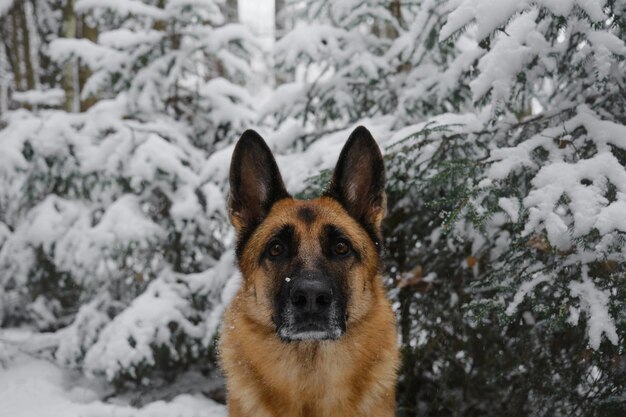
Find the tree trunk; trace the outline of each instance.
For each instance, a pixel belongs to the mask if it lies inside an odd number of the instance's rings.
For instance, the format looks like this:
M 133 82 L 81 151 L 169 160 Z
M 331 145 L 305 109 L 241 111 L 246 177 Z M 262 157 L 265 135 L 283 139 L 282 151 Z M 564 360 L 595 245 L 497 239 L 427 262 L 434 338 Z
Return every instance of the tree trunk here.
M 29 30 L 26 19 L 25 9 L 25 5 L 23 0 L 16 2 L 16 13 L 22 35 L 21 39 L 22 43 L 21 45 L 22 57 L 24 61 L 25 71 L 24 77 L 25 76 L 26 87 L 29 91 L 35 88 L 35 76 L 31 59 L 30 38 Z
M 16 62 L 14 52 L 11 35 L 12 35 L 14 31 L 11 22 L 10 12 L 0 18 L 0 40 L 2 41 L 4 52 L 4 57 L 6 57 L 6 62 L 8 62 L 8 66 L 13 76 L 13 81 L 16 82 L 16 74 L 19 70 L 19 62 Z
M 275 42 L 279 41 L 285 33 L 286 29 L 285 0 L 275 0 L 274 15 L 274 36 Z M 275 71 L 275 75 L 274 77 L 276 86 L 287 83 L 293 79 L 293 74 L 288 74 L 284 71 L 282 72 L 276 71 L 276 68 L 274 67 Z
M 9 14 L 11 18 L 11 28 L 9 29 L 11 37 L 11 46 L 7 52 L 8 54 L 12 54 L 13 69 L 15 85 L 15 89 L 19 91 L 23 90 L 21 62 L 19 50 L 18 28 L 17 17 L 17 8 L 19 7 L 18 2 L 15 2 Z
M 8 61 L 6 54 L 4 49 L 0 48 L 0 116 L 8 111 L 8 94 L 10 83 L 7 76 L 5 76 L 7 68 L 4 64 L 5 60 Z M 2 23 L 2 19 L 0 19 L 0 24 Z M 0 35 L 2 35 L 1 31 Z
M 286 28 L 285 21 L 285 15 L 284 11 L 285 5 L 285 0 L 275 0 L 275 8 L 274 12 L 275 24 L 275 41 L 279 40 L 283 35 Z
M 83 14 L 80 18 L 79 27 L 80 31 L 79 36 L 81 38 L 87 39 L 93 42 L 97 42 L 98 32 L 98 28 L 95 26 L 90 26 L 87 22 Z M 93 74 L 89 67 L 80 65 L 80 62 L 77 62 L 78 70 L 78 83 L 79 91 L 83 92 L 83 88 L 89 78 Z M 80 112 L 85 111 L 98 101 L 98 97 L 94 96 L 90 96 L 80 101 Z
M 238 0 L 226 0 L 225 9 L 225 14 L 226 22 L 229 23 L 239 22 L 238 4 Z
M 63 72 L 63 79 L 62 83 L 65 94 L 65 110 L 69 112 L 76 112 L 80 111 L 80 106 L 76 106 L 76 100 L 75 96 L 80 94 L 80 91 L 76 91 L 76 85 L 77 83 L 75 79 L 76 74 L 75 67 L 78 63 L 77 59 L 73 59 L 66 63 Z M 62 33 L 63 37 L 69 39 L 76 38 L 76 15 L 74 9 L 75 0 L 68 0 L 63 10 L 63 18 Z

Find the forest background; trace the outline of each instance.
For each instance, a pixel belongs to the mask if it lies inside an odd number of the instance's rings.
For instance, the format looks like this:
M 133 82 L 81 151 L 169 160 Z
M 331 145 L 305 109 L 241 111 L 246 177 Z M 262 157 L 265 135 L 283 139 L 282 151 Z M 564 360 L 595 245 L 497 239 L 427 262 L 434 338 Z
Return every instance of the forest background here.
M 402 358 L 398 395 L 398 416 L 624 416 L 626 405 L 626 0 L 278 0 L 242 25 L 236 0 L 0 0 L 0 373 L 13 377 L 31 359 L 65 381 L 61 391 L 50 390 L 49 397 L 64 398 L 58 415 L 135 415 L 224 416 L 224 390 L 217 364 L 216 342 L 222 312 L 241 281 L 234 264 L 233 232 L 226 215 L 227 173 L 234 142 L 246 128 L 257 128 L 272 147 L 289 191 L 303 198 L 319 194 L 350 131 L 358 124 L 368 126 L 384 151 L 388 175 L 384 279 L 398 319 Z

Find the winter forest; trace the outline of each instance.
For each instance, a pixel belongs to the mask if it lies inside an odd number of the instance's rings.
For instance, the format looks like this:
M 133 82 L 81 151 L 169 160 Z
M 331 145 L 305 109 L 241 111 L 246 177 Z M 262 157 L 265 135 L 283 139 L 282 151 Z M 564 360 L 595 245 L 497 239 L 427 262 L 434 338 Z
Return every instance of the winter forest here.
M 222 314 L 242 280 L 235 265 L 234 231 L 227 217 L 228 171 L 234 143 L 246 128 L 259 130 L 275 154 L 289 193 L 302 198 L 317 196 L 326 185 L 341 148 L 356 125 L 366 125 L 378 142 L 386 160 L 388 208 L 384 226 L 384 281 L 397 318 L 402 361 L 397 396 L 399 417 L 625 416 L 626 410 L 626 0 L 287 0 L 265 1 L 269 13 L 243 23 L 239 11 L 252 0 L 0 0 L 0 416 L 15 417 L 226 417 L 224 381 L 219 370 L 217 344 Z

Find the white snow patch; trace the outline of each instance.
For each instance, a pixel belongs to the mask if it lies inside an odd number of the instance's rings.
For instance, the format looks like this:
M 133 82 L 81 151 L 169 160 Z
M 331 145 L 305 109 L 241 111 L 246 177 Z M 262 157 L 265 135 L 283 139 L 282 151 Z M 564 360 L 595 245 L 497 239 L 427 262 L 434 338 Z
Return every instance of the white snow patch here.
M 603 10 L 607 0 L 484 0 L 462 0 L 448 16 L 447 21 L 441 30 L 439 39 L 444 40 L 471 23 L 476 23 L 476 32 L 478 40 L 486 37 L 496 29 L 505 25 L 510 16 L 534 6 L 544 6 L 557 15 L 567 16 L 571 11 L 575 2 L 593 21 L 598 22 L 607 18 Z
M 516 198 L 511 198 L 503 197 L 498 200 L 499 205 L 505 212 L 508 215 L 512 222 L 517 222 L 519 218 L 520 204 L 519 200 Z
M 130 194 L 126 194 L 113 203 L 104 213 L 100 221 L 90 232 L 93 236 L 93 239 L 103 243 L 111 244 L 114 242 L 139 242 L 150 241 L 156 238 L 160 238 L 165 236 L 165 232 L 161 227 L 150 220 L 142 213 L 138 197 Z
M 190 307 L 186 297 L 188 290 L 185 285 L 173 282 L 163 277 L 160 277 L 150 283 L 147 289 L 133 301 L 131 305 L 113 319 L 102 331 L 97 341 L 85 355 L 85 367 L 87 371 L 95 374 L 104 372 L 108 380 L 112 380 L 121 370 L 133 370 L 141 363 L 154 364 L 153 345 L 168 347 L 171 355 L 176 358 L 176 348 L 173 343 L 174 337 L 174 331 L 170 324 L 175 323 L 177 327 L 181 327 L 185 334 L 200 340 L 204 334 L 202 325 L 196 325 L 187 319 L 185 314 Z
M 148 43 L 149 44 L 160 41 L 163 36 L 163 32 L 155 30 L 134 31 L 124 28 L 112 30 L 98 34 L 98 43 L 105 46 L 121 49 L 136 47 L 142 44 Z
M 533 9 L 513 18 L 506 28 L 506 33 L 498 33 L 493 48 L 480 59 L 478 66 L 480 73 L 477 78 L 470 82 L 470 86 L 474 100 L 481 98 L 491 89 L 494 101 L 508 98 L 512 82 L 519 72 L 541 51 L 547 49 L 549 45 L 541 33 L 536 30 L 537 9 Z
M 532 291 L 540 284 L 549 281 L 550 277 L 546 275 L 538 273 L 529 281 L 523 282 L 520 286 L 517 292 L 514 297 L 513 301 L 509 305 L 506 310 L 506 314 L 510 316 L 514 314 L 517 310 L 518 306 L 522 303 L 527 294 Z
M 588 319 L 587 325 L 588 329 L 589 344 L 594 349 L 598 349 L 600 345 L 603 333 L 613 345 L 618 345 L 618 337 L 616 327 L 608 309 L 609 300 L 610 296 L 608 292 L 598 289 L 591 280 L 588 275 L 588 267 L 584 266 L 582 270 L 583 275 L 582 282 L 573 282 L 569 284 L 570 292 L 571 296 L 579 298 L 581 309 L 586 312 Z
M 74 374 L 66 371 L 47 361 L 19 354 L 0 373 L 0 400 L 2 416 L 21 417 L 190 417 L 227 417 L 226 407 L 199 395 L 180 395 L 169 401 L 157 401 L 140 408 L 136 408 L 123 404 L 112 404 L 103 402 L 99 399 L 103 394 L 94 388 L 78 385 L 84 378 L 76 378 Z
M 618 230 L 622 232 L 626 232 L 626 195 L 622 195 L 622 200 L 614 202 L 602 209 L 595 223 L 595 226 L 601 234 L 606 234 L 614 230 Z
M 21 92 L 15 91 L 11 97 L 17 102 L 33 105 L 42 105 L 53 106 L 62 104 L 65 98 L 65 92 L 61 89 L 52 89 L 48 90 L 32 90 Z
M 104 3 L 98 0 L 78 0 L 75 5 L 75 10 L 81 12 L 87 12 L 91 10 L 104 7 L 109 9 L 120 15 L 140 15 L 150 17 L 156 19 L 166 19 L 170 16 L 162 9 L 148 5 L 140 1 L 134 0 L 108 0 Z
M 440 40 L 446 39 L 454 33 L 475 20 L 478 28 L 477 34 L 478 40 L 487 36 L 494 30 L 505 23 L 509 17 L 517 11 L 526 6 L 525 1 L 515 0 L 500 0 L 496 1 L 488 0 L 464 0 L 462 4 L 449 14 L 447 21 L 440 33 Z

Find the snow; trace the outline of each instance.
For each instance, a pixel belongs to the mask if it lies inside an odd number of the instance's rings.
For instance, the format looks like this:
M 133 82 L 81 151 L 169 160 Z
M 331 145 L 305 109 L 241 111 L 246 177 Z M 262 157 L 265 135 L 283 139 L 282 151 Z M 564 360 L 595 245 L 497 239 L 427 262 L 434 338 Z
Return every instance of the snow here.
M 498 0 L 497 2 L 486 0 L 465 0 L 462 4 L 457 7 L 453 12 L 449 14 L 447 21 L 440 33 L 440 40 L 444 40 L 460 29 L 464 27 L 475 19 L 478 27 L 476 35 L 478 39 L 483 39 L 495 29 L 504 24 L 514 12 L 521 9 L 525 3 L 518 0 Z
M 514 78 L 533 58 L 538 52 L 546 49 L 548 44 L 541 34 L 535 30 L 538 9 L 532 9 L 513 18 L 506 28 L 506 33 L 497 33 L 498 41 L 492 49 L 480 59 L 478 66 L 480 73 L 470 84 L 474 100 L 481 98 L 490 90 L 494 101 L 506 99 L 510 93 L 510 86 Z M 514 0 L 513 5 L 518 2 Z
M 207 41 L 208 42 L 207 47 L 218 51 L 223 48 L 226 48 L 228 44 L 235 42 L 251 42 L 256 46 L 253 33 L 244 25 L 234 23 L 230 23 L 223 26 L 214 28 L 209 31 L 211 32 L 206 34 L 211 36 Z
M 505 25 L 509 18 L 517 12 L 528 9 L 532 5 L 544 6 L 556 15 L 567 16 L 575 4 L 587 13 L 594 22 L 602 21 L 606 17 L 602 9 L 607 0 L 500 0 L 496 1 L 490 0 L 464 0 L 448 15 L 446 23 L 440 33 L 439 40 L 444 40 L 471 23 L 475 23 L 477 27 L 476 35 L 479 40 L 485 38 L 496 29 Z
M 61 330 L 58 333 L 60 337 L 58 347 L 55 353 L 55 358 L 58 364 L 72 368 L 80 368 L 81 363 L 84 358 L 85 351 L 90 348 L 97 342 L 99 334 L 102 330 L 111 320 L 102 310 L 102 306 L 106 304 L 106 296 L 100 296 L 82 306 L 72 324 Z
M 225 23 L 220 11 L 223 0 L 169 0 L 160 8 L 140 0 L 76 0 L 76 8 L 89 23 L 98 22 L 98 39 L 43 39 L 33 30 L 33 47 L 45 46 L 59 69 L 79 61 L 90 70 L 80 97 L 98 96 L 98 102 L 82 113 L 68 113 L 59 108 L 65 97 L 59 88 L 43 89 L 46 77 L 37 77 L 35 90 L 19 91 L 11 83 L 10 67 L 0 65 L 0 80 L 6 95 L 0 124 L 0 324 L 26 320 L 40 329 L 56 330 L 40 338 L 0 332 L 0 413 L 21 416 L 226 416 L 224 408 L 194 393 L 132 409 L 124 398 L 111 396 L 111 382 L 127 377 L 146 389 L 161 377 L 163 356 L 171 367 L 197 366 L 213 349 L 222 314 L 242 284 L 233 249 L 235 238 L 227 213 L 229 167 L 235 141 L 244 129 L 256 128 L 273 150 L 288 190 L 296 196 L 322 171 L 332 169 L 349 134 L 359 124 L 369 127 L 387 158 L 406 158 L 389 169 L 388 178 L 416 183 L 418 200 L 442 171 L 432 160 L 463 161 L 462 146 L 473 153 L 477 176 L 465 179 L 471 195 L 461 203 L 488 217 L 480 231 L 461 213 L 448 235 L 440 225 L 427 224 L 410 257 L 431 244 L 462 256 L 449 258 L 475 276 L 470 286 L 450 294 L 450 308 L 464 309 L 462 291 L 475 291 L 478 302 L 493 302 L 511 316 L 521 316 L 528 326 L 540 325 L 548 312 L 563 311 L 572 327 L 584 319 L 588 329 L 578 329 L 593 350 L 606 341 L 617 346 L 623 325 L 614 270 L 623 271 L 626 224 L 626 174 L 622 153 L 626 148 L 626 130 L 620 112 L 605 105 L 623 85 L 626 44 L 616 25 L 607 20 L 607 0 L 431 0 L 401 5 L 405 21 L 398 26 L 387 9 L 375 1 L 313 2 L 310 8 L 294 3 L 289 12 L 301 13 L 271 51 L 260 49 L 259 36 L 240 24 Z M 55 17 L 41 3 L 40 23 L 27 7 L 28 25 L 45 32 Z M 35 288 L 58 276 L 59 293 L 73 289 L 80 299 L 61 302 L 56 293 Z M 292 71 L 277 88 L 267 67 L 273 59 L 281 71 Z M 429 341 L 429 332 L 418 329 L 409 336 L 420 348 Z M 422 281 L 447 284 L 438 271 L 428 271 Z M 266 11 L 247 18 L 270 30 Z M 501 281 L 484 284 L 485 274 L 503 269 Z M 399 36 L 375 35 L 393 23 Z M 411 202 L 413 189 L 398 204 L 403 210 Z M 468 349 L 459 351 L 456 360 L 471 361 Z M 562 58 L 567 58 L 574 79 L 562 70 Z M 13 1 L 0 0 L 0 15 Z M 566 50 L 576 35 L 573 57 Z M 605 266 L 608 272 L 589 276 Z
M 403 127 L 395 131 L 389 140 L 389 147 L 398 144 L 412 135 L 425 130 L 442 128 L 451 133 L 462 133 L 474 131 L 480 129 L 482 125 L 480 118 L 475 114 L 464 114 L 444 113 L 430 118 L 429 121 Z
M 510 316 L 516 313 L 518 307 L 524 300 L 526 296 L 534 290 L 537 286 L 550 280 L 550 276 L 540 273 L 536 273 L 530 281 L 523 282 L 515 294 L 512 302 L 507 306 L 506 310 L 506 314 Z
M 304 94 L 304 83 L 286 83 L 279 86 L 273 91 L 271 97 L 261 106 L 265 115 L 269 115 L 283 108 L 286 103 L 297 103 L 302 94 Z
M 604 196 L 605 187 L 604 182 L 598 183 L 585 184 L 584 180 L 591 178 L 605 178 L 616 184 L 622 198 L 626 193 L 626 173 L 621 165 L 611 153 L 601 153 L 593 157 L 573 163 L 556 162 L 541 168 L 533 180 L 534 188 L 524 200 L 524 206 L 529 209 L 529 217 L 524 233 L 529 234 L 542 222 L 546 225 L 550 242 L 561 249 L 567 249 L 572 243 L 569 234 L 574 238 L 587 234 L 598 223 L 600 215 L 608 205 L 608 201 Z M 558 202 L 564 194 L 569 200 L 567 206 L 572 216 L 570 221 L 573 227 L 571 233 L 564 219 L 570 217 L 560 212 Z M 617 223 L 610 226 L 606 213 L 602 216 L 601 227 L 606 232 L 618 228 L 622 222 L 619 215 L 612 220 Z M 615 210 L 615 205 L 610 211 Z
M 62 104 L 65 98 L 65 92 L 61 89 L 51 89 L 45 91 L 37 90 L 33 90 L 21 92 L 14 92 L 12 96 L 13 99 L 19 102 L 34 105 L 42 105 L 53 106 Z
M 185 299 L 187 291 L 182 285 L 172 282 L 165 277 L 161 277 L 151 282 L 147 289 L 135 299 L 131 306 L 115 317 L 101 332 L 96 343 L 88 350 L 85 356 L 85 367 L 88 372 L 97 373 L 104 372 L 108 380 L 113 380 L 119 372 L 130 372 L 132 376 L 136 376 L 136 370 L 144 364 L 153 365 L 155 360 L 152 345 L 167 347 L 175 362 L 177 358 L 177 349 L 173 344 L 175 340 L 174 333 L 171 323 L 175 323 L 183 328 L 184 333 L 199 340 L 203 335 L 203 328 L 194 324 L 186 318 L 185 314 L 189 308 Z
M 599 147 L 599 151 L 607 151 L 610 149 L 605 145 L 612 145 L 622 149 L 626 149 L 626 141 L 623 140 L 626 136 L 626 126 L 607 120 L 602 120 L 590 109 L 585 105 L 581 105 L 577 108 L 579 121 L 585 128 L 594 141 Z
M 191 184 L 195 184 L 198 179 L 190 167 L 187 156 L 181 148 L 171 143 L 159 135 L 154 133 L 147 136 L 145 141 L 138 146 L 129 162 L 128 169 L 128 173 L 132 176 L 133 186 L 139 188 L 143 180 L 147 181 L 159 175 L 159 172 L 170 173 L 176 181 L 181 181 Z
M 102 46 L 86 39 L 70 39 L 60 38 L 51 42 L 50 47 L 50 54 L 53 59 L 59 61 L 65 61 L 75 56 L 79 57 L 82 61 L 92 69 L 99 69 L 103 67 L 119 70 L 123 65 L 124 55 L 113 49 Z
M 625 230 L 623 216 L 617 215 L 626 202 L 626 173 L 622 165 L 611 152 L 610 145 L 624 149 L 625 127 L 610 121 L 602 120 L 586 106 L 581 105 L 574 116 L 564 122 L 562 127 L 550 127 L 533 136 L 514 148 L 502 148 L 492 151 L 491 158 L 494 162 L 489 171 L 489 177 L 496 179 L 503 179 L 513 171 L 526 167 L 537 171 L 532 180 L 533 188 L 524 199 L 522 203 L 529 213 L 523 233 L 528 236 L 543 225 L 547 232 L 550 243 L 559 249 L 564 250 L 571 248 L 576 238 L 586 235 L 594 228 L 604 234 L 619 230 Z M 565 162 L 561 160 L 567 151 L 554 144 L 553 138 L 580 127 L 584 127 L 597 147 L 597 153 L 593 157 L 572 162 Z M 539 147 L 548 151 L 553 162 L 539 168 L 532 157 L 532 152 Z M 611 202 L 605 197 L 608 182 L 616 187 L 616 201 Z M 510 209 L 505 202 L 504 210 L 510 215 Z M 566 202 L 560 201 L 565 196 Z
M 606 17 L 603 11 L 603 7 L 606 5 L 606 0 L 575 0 L 576 4 L 583 10 L 585 11 L 592 21 L 597 22 L 602 21 Z
M 569 287 L 571 296 L 579 298 L 581 307 L 587 313 L 587 322 L 589 343 L 592 348 L 597 350 L 600 346 L 603 334 L 613 345 L 617 345 L 619 340 L 614 322 L 608 308 L 609 298 L 609 292 L 598 289 L 594 284 L 588 275 L 588 267 L 583 267 L 583 274 L 581 282 L 570 282 Z
M 35 246 L 41 246 L 48 248 L 63 237 L 68 231 L 70 227 L 84 215 L 85 211 L 85 207 L 81 204 L 73 201 L 69 201 L 51 194 L 31 211 L 29 221 L 25 223 L 20 233 L 24 240 Z
M 107 303 L 96 300 L 82 307 L 75 322 L 61 333 L 67 335 L 56 357 L 61 364 L 82 364 L 87 372 L 94 375 L 104 375 L 109 382 L 123 373 L 130 373 L 131 377 L 138 378 L 141 368 L 155 364 L 154 346 L 167 350 L 168 360 L 175 364 L 193 357 L 200 357 L 211 345 L 225 307 L 232 298 L 240 282 L 238 274 L 233 271 L 234 251 L 227 251 L 214 266 L 202 272 L 193 274 L 179 274 L 166 270 L 148 284 L 147 288 L 133 300 L 132 304 L 111 320 L 102 314 L 100 304 L 106 307 Z M 210 306 L 202 310 L 197 310 L 188 301 L 193 297 L 207 297 Z M 187 343 L 180 343 L 184 338 Z M 147 384 L 148 380 L 140 382 Z
M 100 245 L 105 244 L 111 245 L 115 242 L 135 242 L 150 241 L 163 237 L 165 231 L 153 222 L 146 218 L 141 211 L 139 199 L 135 196 L 131 195 L 124 195 L 113 203 L 104 213 L 97 225 L 90 230 L 94 240 L 100 241 Z
M 227 417 L 226 408 L 200 395 L 180 395 L 169 401 L 156 401 L 148 404 L 141 408 L 136 408 L 123 403 L 115 403 L 115 398 L 105 403 L 101 398 L 107 393 L 95 381 L 79 376 L 74 372 L 65 370 L 45 360 L 32 357 L 18 352 L 4 367 L 0 372 L 0 404 L 2 404 L 2 415 L 14 417 L 37 417 L 41 416 L 52 417 Z M 0 339 L 5 335 L 0 329 Z
M 98 43 L 106 46 L 120 49 L 136 47 L 137 46 L 144 43 L 151 43 L 158 42 L 163 37 L 163 33 L 155 30 L 137 31 L 132 31 L 121 27 L 120 29 L 107 31 L 98 35 Z
M 515 223 L 518 221 L 519 217 L 520 203 L 518 199 L 512 198 L 501 197 L 498 201 L 499 206 L 504 210 L 511 220 L 511 221 Z
M 298 22 L 296 27 L 278 41 L 275 46 L 275 53 L 280 56 L 284 56 L 285 62 L 298 62 L 300 58 L 304 57 L 311 62 L 320 61 L 329 56 L 339 52 L 342 43 L 347 42 L 349 34 L 332 25 L 318 24 L 306 24 L 302 22 Z M 350 48 L 355 46 L 348 46 L 348 51 L 342 52 L 342 54 L 348 53 Z
M 150 17 L 156 19 L 167 19 L 168 15 L 164 10 L 157 7 L 151 6 L 137 0 L 108 0 L 104 6 L 101 1 L 95 0 L 77 0 L 75 7 L 76 10 L 86 12 L 90 10 L 102 7 L 108 8 L 122 15 L 127 14 L 135 14 Z
M 620 194 L 620 200 L 614 202 L 603 208 L 595 221 L 594 225 L 602 235 L 607 234 L 615 230 L 626 232 L 626 194 Z
M 251 98 L 246 89 L 231 83 L 222 77 L 216 77 L 200 87 L 200 91 L 207 96 L 209 102 L 212 110 L 210 116 L 213 123 L 217 125 L 230 122 L 239 125 L 244 124 L 254 116 L 254 110 L 245 104 L 250 102 Z M 227 54 L 229 58 L 235 58 L 225 50 L 220 52 L 220 57 L 224 62 L 229 63 L 231 68 L 236 67 L 233 62 L 225 59 Z
M 619 55 L 626 55 L 626 45 L 623 40 L 611 33 L 603 31 L 592 31 L 587 35 L 593 46 L 594 45 L 602 45 L 606 47 L 611 53 Z

